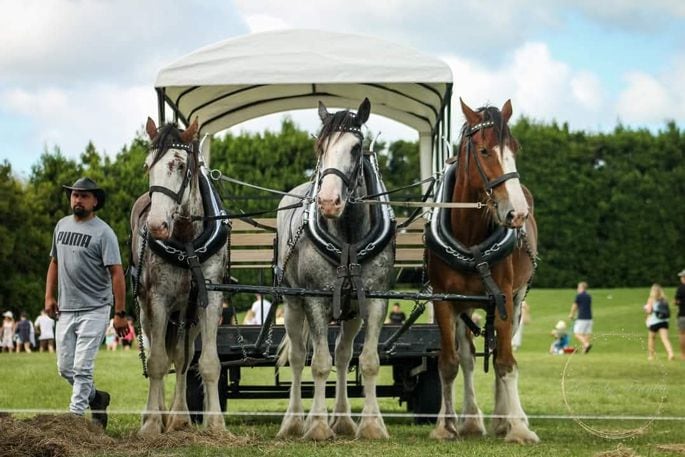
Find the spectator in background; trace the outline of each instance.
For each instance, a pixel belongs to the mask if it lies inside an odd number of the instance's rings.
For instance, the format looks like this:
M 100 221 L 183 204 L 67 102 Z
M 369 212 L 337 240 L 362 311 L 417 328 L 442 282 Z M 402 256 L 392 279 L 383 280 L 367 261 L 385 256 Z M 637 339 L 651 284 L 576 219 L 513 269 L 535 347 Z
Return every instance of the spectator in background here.
M 235 311 L 235 307 L 229 304 L 227 299 L 224 298 L 222 305 L 222 312 L 220 320 L 219 325 L 238 325 L 237 318 Z
M 663 290 L 659 284 L 652 284 L 647 302 L 643 308 L 646 314 L 646 324 L 648 328 L 648 360 L 655 360 L 655 341 L 657 333 L 660 337 L 668 356 L 668 360 L 674 360 L 674 355 L 672 347 L 668 337 L 669 317 L 661 314 L 657 309 L 659 305 L 665 305 L 668 309 L 668 304 Z
M 252 304 L 250 309 L 248 310 L 244 319 L 244 324 L 253 325 L 261 325 L 268 314 L 271 307 L 271 302 L 263 297 L 260 293 L 255 294 L 256 300 Z
M 113 319 L 110 319 L 109 324 L 106 330 L 105 335 L 105 339 L 106 349 L 112 351 L 116 351 L 118 344 L 118 339 L 116 330 L 114 327 Z
M 35 331 L 32 322 L 28 318 L 26 312 L 21 312 L 19 322 L 17 322 L 15 329 L 15 335 L 17 344 L 16 347 L 16 352 L 20 352 L 22 349 L 28 353 L 32 353 L 32 346 L 35 346 Z
M 574 333 L 575 337 L 582 345 L 583 353 L 588 353 L 592 347 L 591 340 L 593 323 L 592 314 L 592 300 L 591 296 L 587 291 L 588 285 L 585 281 L 577 284 L 577 294 L 568 317 L 571 320 L 576 319 L 574 325 Z
M 119 341 L 123 348 L 123 350 L 127 351 L 131 349 L 134 340 L 136 336 L 134 327 L 133 323 L 133 319 L 131 316 L 127 316 L 128 331 L 125 336 L 119 337 Z
M 678 287 L 675 294 L 675 304 L 678 309 L 677 315 L 677 319 L 679 335 L 680 359 L 685 361 L 685 269 L 678 273 L 681 283 Z
M 555 339 L 551 345 L 549 351 L 552 354 L 564 354 L 566 349 L 569 344 L 569 336 L 568 336 L 566 323 L 562 320 L 557 322 L 557 323 L 551 333 L 551 334 Z
M 55 321 L 48 316 L 46 311 L 43 308 L 40 315 L 35 319 L 34 326 L 39 334 L 39 351 L 43 352 L 47 351 L 53 354 L 54 350 L 54 333 Z
M 385 323 L 399 324 L 403 324 L 406 319 L 406 315 L 401 309 L 399 303 L 395 302 L 392 307 L 391 311 Z
M 3 313 L 3 322 L 1 339 L 0 340 L 3 352 L 12 352 L 14 348 L 14 338 L 15 322 L 13 318 L 13 314 L 10 310 Z

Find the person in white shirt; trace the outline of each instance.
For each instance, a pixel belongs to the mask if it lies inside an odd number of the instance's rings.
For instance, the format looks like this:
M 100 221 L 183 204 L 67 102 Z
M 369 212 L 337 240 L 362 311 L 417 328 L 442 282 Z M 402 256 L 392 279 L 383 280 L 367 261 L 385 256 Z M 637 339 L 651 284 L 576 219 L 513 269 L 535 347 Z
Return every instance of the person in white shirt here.
M 253 325 L 261 325 L 268 314 L 271 306 L 271 302 L 260 295 L 262 294 L 255 294 L 256 300 L 253 302 L 244 319 L 244 324 Z
M 46 311 L 42 309 L 40 316 L 36 319 L 34 324 L 35 328 L 39 333 L 39 349 L 41 353 L 47 351 L 53 354 L 54 350 L 54 331 L 55 321 L 48 316 Z

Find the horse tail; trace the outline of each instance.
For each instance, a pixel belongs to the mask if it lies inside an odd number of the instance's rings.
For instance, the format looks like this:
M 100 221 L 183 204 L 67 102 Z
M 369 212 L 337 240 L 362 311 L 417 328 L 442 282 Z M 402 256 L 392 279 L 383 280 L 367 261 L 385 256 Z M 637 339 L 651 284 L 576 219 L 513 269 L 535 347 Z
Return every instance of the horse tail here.
M 291 342 L 290 339 L 286 332 L 286 334 L 282 340 L 279 344 L 277 351 L 277 355 L 278 357 L 276 365 L 278 369 L 279 368 L 285 366 L 289 361 L 289 354 Z M 307 319 L 305 318 L 304 320 L 302 332 L 301 336 L 306 343 L 306 350 L 308 350 L 310 333 Z

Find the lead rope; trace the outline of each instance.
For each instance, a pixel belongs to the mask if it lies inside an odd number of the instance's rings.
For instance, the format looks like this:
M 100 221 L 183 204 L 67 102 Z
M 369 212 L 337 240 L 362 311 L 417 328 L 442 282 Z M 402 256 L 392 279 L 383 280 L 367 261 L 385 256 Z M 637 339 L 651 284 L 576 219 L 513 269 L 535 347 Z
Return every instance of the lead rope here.
M 143 266 L 144 254 L 147 244 L 148 232 L 148 228 L 146 223 L 143 233 L 143 239 L 139 253 L 138 269 L 137 268 L 133 285 L 133 295 L 136 306 L 137 319 L 136 320 L 136 328 L 139 351 L 139 355 L 142 365 L 143 377 L 148 378 L 146 358 L 141 321 L 141 309 L 138 297 L 138 289 L 140 281 L 140 278 Z

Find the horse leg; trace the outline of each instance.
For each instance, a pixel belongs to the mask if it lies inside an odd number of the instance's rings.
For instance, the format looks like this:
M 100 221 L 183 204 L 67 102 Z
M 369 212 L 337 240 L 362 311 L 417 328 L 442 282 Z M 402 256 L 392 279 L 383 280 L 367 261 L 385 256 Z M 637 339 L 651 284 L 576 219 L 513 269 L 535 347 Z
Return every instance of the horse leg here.
M 194 342 L 198 334 L 199 328 L 195 325 L 185 331 L 190 332 L 187 339 L 184 334 L 180 332 L 178 340 L 175 345 L 173 357 L 176 375 L 176 382 L 174 396 L 170 410 L 170 416 L 166 427 L 166 431 L 182 430 L 191 426 L 191 424 L 186 397 L 186 382 L 187 374 L 184 370 L 186 362 L 186 352 L 191 360 L 194 352 Z
M 486 431 L 484 424 L 482 412 L 478 406 L 476 399 L 475 389 L 473 380 L 475 365 L 475 358 L 472 334 L 467 329 L 466 325 L 461 319 L 457 318 L 457 343 L 460 365 L 463 373 L 464 383 L 462 416 L 460 417 L 458 431 L 461 436 L 484 436 Z
M 206 309 L 199 306 L 198 313 L 201 331 L 202 350 L 199 362 L 199 370 L 202 377 L 204 389 L 204 418 L 203 423 L 206 428 L 212 430 L 225 430 L 225 424 L 223 415 L 221 411 L 218 389 L 218 385 L 221 369 L 217 349 L 217 331 L 221 310 L 221 292 L 209 292 L 209 303 Z
M 332 420 L 331 427 L 336 435 L 349 435 L 354 436 L 357 431 L 357 427 L 351 417 L 351 410 L 347 394 L 347 375 L 353 351 L 353 342 L 360 329 L 362 322 L 360 318 L 342 322 L 336 345 L 335 352 L 335 362 L 337 379 L 336 382 L 336 397 L 334 413 Z
M 434 303 L 434 315 L 440 330 L 441 346 L 438 361 L 438 366 L 442 390 L 442 403 L 435 429 L 431 433 L 431 438 L 440 439 L 453 439 L 458 437 L 457 418 L 453 403 L 454 381 L 458 373 L 459 365 L 459 357 L 455 345 L 456 317 L 454 308 L 452 303 L 444 301 Z
M 150 346 L 147 362 L 147 369 L 149 381 L 148 399 L 141 426 L 140 434 L 147 435 L 161 434 L 165 420 L 163 414 L 165 409 L 164 398 L 164 379 L 169 367 L 169 362 L 165 344 L 165 339 L 167 327 L 167 314 L 165 304 L 157 297 L 149 293 L 149 307 L 154 310 L 145 317 L 149 319 L 147 326 Z
M 327 422 L 326 389 L 326 383 L 332 367 L 332 360 L 328 345 L 328 322 L 329 318 L 327 308 L 321 300 L 313 299 L 307 305 L 306 310 L 313 346 L 313 355 L 311 365 L 311 370 L 314 383 L 314 396 L 312 406 L 305 424 L 305 439 L 316 441 L 320 441 L 334 438 L 334 433 Z
M 276 438 L 301 437 L 304 432 L 303 407 L 301 393 L 301 379 L 306 357 L 306 341 L 307 337 L 305 332 L 306 322 L 301 300 L 293 298 L 287 298 L 285 304 L 285 310 L 284 323 L 289 344 L 284 350 L 288 350 L 288 358 L 292 373 L 292 382 L 290 393 L 289 405 Z
M 493 427 L 496 434 L 503 435 L 506 442 L 515 442 L 523 444 L 540 442 L 538 436 L 528 428 L 528 421 L 520 402 L 518 391 L 518 368 L 512 351 L 511 340 L 513 332 L 513 311 L 512 294 L 509 290 L 505 295 L 507 299 L 507 308 L 511 317 L 505 321 L 497 319 L 496 324 L 497 351 L 495 361 L 495 407 L 493 423 Z M 516 294 L 517 308 L 525 295 L 525 290 Z
M 378 351 L 378 344 L 381 330 L 387 311 L 387 300 L 368 299 L 368 315 L 363 348 L 359 359 L 362 376 L 365 398 L 362 415 L 357 433 L 357 438 L 368 439 L 388 439 L 389 435 L 380 412 L 376 394 L 376 388 L 380 367 L 380 361 Z

